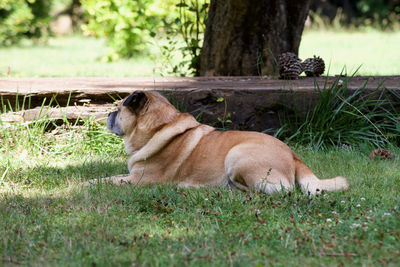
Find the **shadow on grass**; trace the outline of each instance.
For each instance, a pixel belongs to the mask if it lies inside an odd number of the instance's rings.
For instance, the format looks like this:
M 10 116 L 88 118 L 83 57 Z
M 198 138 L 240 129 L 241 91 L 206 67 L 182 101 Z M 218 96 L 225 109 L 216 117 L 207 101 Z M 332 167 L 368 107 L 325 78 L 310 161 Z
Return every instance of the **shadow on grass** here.
M 356 185 L 346 192 L 329 193 L 324 197 L 312 198 L 296 190 L 290 194 L 278 194 L 271 196 L 253 192 L 246 193 L 219 188 L 186 189 L 171 185 L 158 185 L 138 187 L 128 185 L 119 187 L 108 184 L 98 184 L 83 188 L 78 183 L 94 178 L 126 173 L 126 161 L 122 158 L 87 158 L 58 168 L 44 164 L 21 171 L 18 175 L 30 179 L 30 190 L 11 190 L 0 196 L 0 262 L 33 265 L 53 264 L 58 265 L 153 265 L 255 265 L 269 262 L 273 265 L 295 265 L 299 260 L 308 265 L 337 265 L 344 263 L 351 265 L 378 265 L 382 260 L 392 265 L 398 258 L 398 241 L 400 237 L 398 214 L 398 159 L 391 161 L 366 161 L 364 156 L 348 152 L 337 164 L 347 169 L 350 178 L 362 173 L 364 177 L 357 177 Z M 332 158 L 344 152 L 333 152 L 316 156 L 313 151 L 307 151 L 315 169 L 323 168 L 325 173 Z M 14 181 L 22 184 L 15 176 Z M 13 177 L 10 172 L 7 179 Z
M 7 194 L 0 201 L 0 243 L 1 247 L 0 260 L 22 264 L 58 263 L 104 265 L 126 264 L 153 265 L 238 265 L 274 263 L 280 265 L 295 264 L 299 259 L 308 264 L 332 265 L 342 263 L 375 263 L 378 258 L 385 257 L 388 262 L 395 262 L 396 240 L 386 233 L 391 232 L 398 239 L 398 222 L 393 216 L 368 227 L 376 227 L 379 231 L 369 233 L 360 228 L 353 230 L 349 227 L 374 214 L 359 214 L 366 207 L 354 208 L 345 193 L 330 194 L 330 198 L 314 198 L 311 202 L 309 197 L 296 191 L 289 195 L 277 194 L 272 196 L 251 192 L 246 193 L 219 188 L 185 189 L 170 185 L 158 185 L 142 187 L 126 186 L 117 187 L 107 184 L 99 184 L 85 188 L 74 186 L 54 193 L 48 192 L 29 195 Z M 334 223 L 340 219 L 332 217 L 332 209 L 345 223 Z M 338 201 L 346 195 L 346 205 Z M 379 242 L 385 242 L 385 248 L 379 247 Z M 364 246 L 354 245 L 357 241 Z
M 148 265 L 262 265 L 268 262 L 272 265 L 296 265 L 300 259 L 305 265 L 337 265 L 344 263 L 351 265 L 378 265 L 382 261 L 392 265 L 398 258 L 400 232 L 398 202 L 398 158 L 391 161 L 368 161 L 365 156 L 353 153 L 333 152 L 316 155 L 314 151 L 308 151 L 302 153 L 315 169 L 336 173 L 338 166 L 345 169 L 349 177 L 354 177 L 355 184 L 349 191 L 330 193 L 325 197 L 312 198 L 296 190 L 290 194 L 278 194 L 271 196 L 253 192 L 246 193 L 219 188 L 186 189 L 171 185 L 156 185 L 143 187 L 125 186 L 118 187 L 107 184 L 99 184 L 84 188 L 79 183 L 90 179 L 123 173 L 127 173 L 126 160 L 122 158 L 104 158 L 86 157 L 60 167 L 51 166 L 44 164 L 22 170 L 15 176 L 10 172 L 6 178 L 23 185 L 22 176 L 30 180 L 28 190 L 10 190 L 0 196 L 0 263 L 13 263 L 31 265 Z M 340 155 L 340 159 L 332 160 Z
M 83 264 L 109 264 L 133 262 L 143 264 L 167 264 L 210 263 L 218 257 L 218 262 L 222 263 L 230 253 L 233 236 L 225 237 L 226 231 L 218 225 L 218 220 L 225 225 L 231 214 L 222 216 L 220 202 L 224 197 L 236 213 L 242 213 L 242 201 L 248 201 L 248 194 L 233 193 L 236 198 L 228 197 L 231 192 L 222 189 L 184 190 L 172 185 L 145 187 L 122 186 L 117 187 L 106 184 L 100 184 L 83 189 L 75 186 L 67 192 L 60 192 L 56 195 L 38 194 L 27 196 L 8 194 L 0 201 L 0 214 L 4 219 L 0 224 L 2 235 L 11 241 L 3 244 L 2 258 L 17 263 L 38 263 L 37 258 L 45 261 L 68 262 Z M 250 258 L 246 255 L 233 255 L 234 262 L 243 263 Z M 251 221 L 258 223 L 251 214 Z M 261 246 L 261 240 L 255 241 Z M 229 227 L 236 228 L 235 223 Z M 216 200 L 209 201 L 205 197 Z M 239 242 L 239 247 L 244 244 Z
M 12 183 L 27 187 L 47 189 L 54 189 L 58 187 L 65 187 L 72 183 L 78 183 L 86 181 L 90 179 L 107 177 L 109 176 L 129 173 L 126 159 L 120 158 L 90 159 L 86 157 L 79 162 L 68 164 L 64 166 L 50 166 L 50 162 L 40 163 L 36 166 L 25 168 L 20 168 L 8 172 L 3 180 L 6 182 L 12 182 Z
M 297 201 L 295 197 L 283 197 L 279 195 L 271 197 L 255 193 L 232 192 L 224 188 L 182 189 L 172 185 L 159 185 L 148 187 L 139 187 L 127 186 L 117 187 L 106 184 L 99 184 L 86 188 L 74 187 L 67 191 L 56 194 L 38 194 L 27 196 L 8 194 L 0 201 L 0 216 L 5 219 L 0 222 L 0 229 L 3 237 L 10 241 L 3 244 L 2 258 L 23 264 L 33 264 L 42 262 L 66 262 L 78 264 L 98 264 L 102 265 L 132 263 L 143 265 L 185 265 L 224 264 L 228 261 L 241 265 L 248 263 L 261 264 L 267 260 L 288 262 L 288 258 L 296 256 L 305 257 L 311 256 L 309 251 L 313 242 L 319 244 L 320 240 L 296 241 L 297 252 L 292 243 L 294 239 L 290 239 L 290 248 L 286 250 L 289 240 L 283 238 L 286 230 L 294 235 L 295 229 L 288 227 L 290 225 L 288 213 L 293 212 L 287 205 L 292 201 Z M 301 195 L 298 200 L 305 208 L 309 205 L 307 196 Z M 275 217 L 275 211 L 281 214 Z M 276 205 L 276 210 L 269 206 Z

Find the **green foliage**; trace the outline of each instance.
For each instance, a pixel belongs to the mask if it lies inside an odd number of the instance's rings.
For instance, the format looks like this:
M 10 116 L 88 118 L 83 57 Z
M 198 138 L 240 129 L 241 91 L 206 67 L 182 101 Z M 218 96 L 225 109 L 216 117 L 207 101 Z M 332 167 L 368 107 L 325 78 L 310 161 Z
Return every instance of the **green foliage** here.
M 124 0 L 82 0 L 82 5 L 88 18 L 88 24 L 83 26 L 83 31 L 87 34 L 106 38 L 112 50 L 107 57 L 107 61 L 112 61 L 117 60 L 121 57 L 131 57 L 140 54 L 144 54 L 148 51 L 147 46 L 150 39 L 155 36 L 160 26 L 163 19 L 168 16 L 168 1 L 164 0 L 140 0 L 136 1 Z
M 360 0 L 355 3 L 357 15 L 362 18 L 365 19 L 375 20 L 385 26 L 389 23 L 393 23 L 395 21 L 389 21 L 396 18 L 395 17 L 391 17 L 391 15 L 400 15 L 400 8 L 398 0 Z
M 206 21 L 209 4 L 209 0 L 180 0 L 176 7 L 178 11 L 177 14 L 172 23 L 167 25 L 167 44 L 162 47 L 162 54 L 165 60 L 163 66 L 164 71 L 168 74 L 177 74 L 181 76 L 186 76 L 190 75 L 199 76 L 200 72 L 200 55 L 203 42 Z M 181 60 L 177 64 L 171 60 L 177 51 L 179 51 Z
M 382 29 L 390 29 L 388 30 L 398 29 L 400 18 L 400 9 L 399 0 L 359 0 L 353 1 L 331 0 L 326 1 L 319 1 L 312 6 L 312 10 L 310 14 L 313 22 L 320 26 L 326 23 L 329 25 L 336 27 L 362 27 L 367 26 Z M 332 17 L 336 13 L 335 18 Z
M 223 131 L 230 130 L 229 124 L 233 123 L 232 122 L 230 118 L 231 118 L 231 113 L 226 111 L 228 110 L 227 109 L 228 105 L 225 97 L 220 97 L 216 99 L 217 104 L 218 103 L 224 103 L 224 112 L 222 116 L 223 117 L 218 117 L 217 119 L 220 124 L 221 127 L 217 127 L 217 129 Z
M 82 3 L 89 23 L 83 26 L 83 30 L 87 34 L 106 38 L 112 50 L 106 57 L 106 61 L 114 61 L 124 57 L 131 57 L 148 53 L 150 41 L 154 41 L 154 37 L 158 36 L 167 40 L 166 44 L 161 45 L 161 52 L 163 57 L 162 70 L 163 74 L 193 75 L 197 76 L 199 73 L 200 61 L 200 55 L 208 7 L 208 0 L 145 0 L 135 1 L 113 0 L 83 0 Z M 177 55 L 181 59 L 178 64 L 174 60 Z
M 316 89 L 319 94 L 319 99 L 315 106 L 307 114 L 305 120 L 301 120 L 295 110 L 294 119 L 284 118 L 286 123 L 278 133 L 281 138 L 288 136 L 288 140 L 318 148 L 330 146 L 339 146 L 343 145 L 352 146 L 356 146 L 362 144 L 374 145 L 380 147 L 384 147 L 393 144 L 400 145 L 400 114 L 392 105 L 390 101 L 384 97 L 386 89 L 384 86 L 380 86 L 376 91 L 367 93 L 365 89 L 366 83 L 360 88 L 355 90 L 348 89 L 348 83 L 352 77 L 338 77 L 330 86 L 327 79 L 323 88 L 320 88 L 316 82 Z M 399 101 L 400 97 L 393 92 L 393 97 Z
M 50 10 L 51 2 L 50 0 L 0 0 L 0 45 L 8 46 L 19 42 L 23 38 L 32 38 L 37 39 L 47 37 L 49 33 L 49 26 L 50 18 L 49 14 Z

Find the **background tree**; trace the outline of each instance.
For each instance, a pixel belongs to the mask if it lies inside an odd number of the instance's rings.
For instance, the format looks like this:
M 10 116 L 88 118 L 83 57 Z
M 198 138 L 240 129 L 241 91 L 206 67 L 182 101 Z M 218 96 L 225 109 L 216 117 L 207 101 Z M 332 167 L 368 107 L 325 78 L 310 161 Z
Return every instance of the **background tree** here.
M 71 19 L 72 25 L 75 30 L 78 30 L 78 28 L 82 22 L 83 18 L 83 11 L 81 5 L 81 0 L 71 0 L 71 2 L 65 6 L 65 8 L 59 11 L 54 14 L 52 20 L 56 19 L 61 16 L 66 15 L 68 15 Z
M 223 1 L 211 0 L 201 57 L 200 75 L 212 76 L 239 75 L 270 75 L 276 73 L 276 61 L 279 54 L 289 51 L 297 54 L 305 21 L 312 0 L 300 0 L 296 1 L 284 0 L 229 0 Z
M 313 12 L 309 15 L 313 23 L 315 15 L 319 19 L 323 19 L 328 18 L 328 25 L 338 19 L 341 26 L 351 26 L 355 27 L 364 26 L 371 26 L 374 28 L 385 30 L 395 30 L 400 20 L 400 0 L 314 0 L 310 8 Z
M 50 12 L 51 0 L 0 0 L 0 46 L 9 46 L 18 43 L 21 39 L 30 38 L 39 41 L 40 39 L 49 35 Z

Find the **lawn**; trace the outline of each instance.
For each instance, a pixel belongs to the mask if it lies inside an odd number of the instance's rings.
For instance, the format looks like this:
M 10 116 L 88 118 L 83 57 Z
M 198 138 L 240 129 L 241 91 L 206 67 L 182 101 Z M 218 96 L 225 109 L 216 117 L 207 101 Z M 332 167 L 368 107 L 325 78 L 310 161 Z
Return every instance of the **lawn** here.
M 165 75 L 165 70 L 162 66 L 162 59 L 160 51 L 161 43 L 152 45 L 150 55 L 135 58 L 111 63 L 104 62 L 100 59 L 108 53 L 104 40 L 75 36 L 51 38 L 47 45 L 32 45 L 28 44 L 7 48 L 0 48 L 0 76 L 23 77 L 127 77 L 159 76 L 162 71 Z M 400 75 L 400 50 L 397 46 L 400 42 L 400 32 L 381 32 L 371 31 L 357 32 L 305 31 L 300 47 L 299 57 L 303 59 L 317 55 L 324 59 L 331 75 L 339 74 L 345 66 L 348 72 L 352 73 L 360 66 L 359 75 Z
M 328 67 L 330 64 L 329 74 L 334 75 L 339 74 L 344 67 L 349 74 L 353 73 L 361 66 L 358 75 L 400 75 L 400 51 L 399 47 L 400 41 L 400 32 L 380 32 L 374 31 L 356 32 L 306 31 L 303 36 L 302 41 L 300 46 L 299 57 L 303 59 L 310 57 L 314 55 L 321 56 L 325 61 Z
M 10 127 L 0 126 L 0 265 L 107 266 L 111 265 L 188 266 L 261 266 L 265 265 L 282 266 L 296 265 L 325 266 L 375 266 L 379 265 L 398 266 L 400 259 L 400 182 L 400 159 L 388 160 L 369 160 L 367 152 L 349 148 L 335 148 L 317 151 L 305 147 L 291 145 L 319 177 L 346 176 L 350 183 L 350 190 L 344 192 L 326 193 L 319 197 L 304 195 L 297 190 L 289 194 L 282 193 L 270 196 L 255 192 L 246 193 L 222 188 L 182 189 L 172 185 L 141 187 L 126 186 L 118 187 L 102 184 L 84 188 L 79 183 L 94 178 L 123 173 L 127 173 L 127 160 L 121 139 L 107 132 L 103 123 L 87 120 L 83 126 L 66 125 L 55 128 L 42 121 L 30 126 L 17 125 Z M 400 148 L 391 148 L 392 152 L 399 156 Z
M 128 77 L 153 76 L 154 61 L 149 57 L 142 57 L 129 60 L 122 60 L 110 63 L 102 61 L 102 57 L 108 53 L 108 49 L 105 44 L 104 40 L 91 38 L 85 38 L 81 36 L 70 36 L 50 39 L 47 45 L 36 45 L 28 44 L 6 48 L 0 48 L 0 73 L 4 78 L 10 66 L 10 76 L 13 77 Z

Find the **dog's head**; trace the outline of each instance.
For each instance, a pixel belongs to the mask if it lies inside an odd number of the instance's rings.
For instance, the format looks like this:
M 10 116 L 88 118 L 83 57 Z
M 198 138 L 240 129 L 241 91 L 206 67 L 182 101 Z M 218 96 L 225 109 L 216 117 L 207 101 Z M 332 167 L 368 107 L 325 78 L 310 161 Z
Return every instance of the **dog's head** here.
M 163 96 L 155 92 L 136 91 L 124 99 L 119 106 L 117 111 L 109 113 L 107 121 L 107 127 L 110 132 L 123 137 L 139 134 L 144 135 L 142 134 L 148 135 L 157 130 L 161 126 L 173 120 L 179 113 Z
M 110 132 L 115 134 L 119 136 L 123 136 L 129 133 L 136 124 L 138 116 L 143 108 L 146 104 L 148 99 L 145 93 L 141 91 L 138 91 L 133 93 L 122 101 L 118 108 L 118 110 L 113 112 L 109 113 L 107 121 L 107 127 Z

